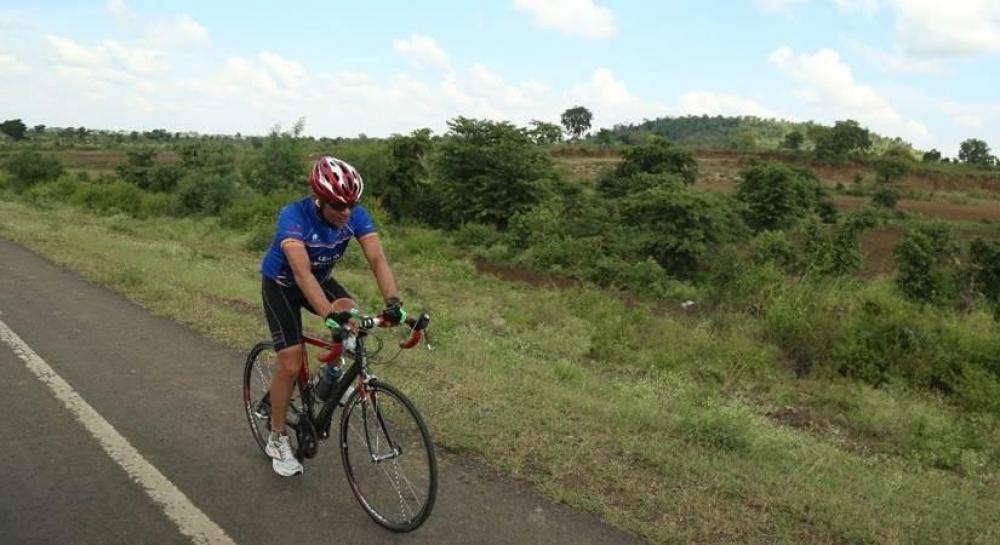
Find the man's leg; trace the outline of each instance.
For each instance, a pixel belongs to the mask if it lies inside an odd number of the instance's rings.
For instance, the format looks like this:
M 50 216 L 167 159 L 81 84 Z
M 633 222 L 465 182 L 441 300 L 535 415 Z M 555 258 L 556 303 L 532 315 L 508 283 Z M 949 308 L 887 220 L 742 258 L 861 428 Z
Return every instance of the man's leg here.
M 283 349 L 277 352 L 277 367 L 273 376 L 270 391 L 271 413 L 271 431 L 278 433 L 285 433 L 285 423 L 289 404 L 296 379 L 303 361 L 304 346 L 298 344 Z

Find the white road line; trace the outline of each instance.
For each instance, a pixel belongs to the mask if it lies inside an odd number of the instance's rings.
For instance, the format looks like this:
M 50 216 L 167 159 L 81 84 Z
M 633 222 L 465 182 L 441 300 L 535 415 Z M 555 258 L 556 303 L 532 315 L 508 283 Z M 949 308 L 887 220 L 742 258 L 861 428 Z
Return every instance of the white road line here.
M 95 410 L 60 376 L 0 319 L 0 337 L 41 381 L 51 389 L 57 399 L 66 406 L 115 462 L 129 474 L 162 509 L 166 516 L 175 523 L 181 533 L 190 537 L 195 544 L 236 544 L 229 536 L 200 510 L 172 483 L 140 454 L 119 432 Z

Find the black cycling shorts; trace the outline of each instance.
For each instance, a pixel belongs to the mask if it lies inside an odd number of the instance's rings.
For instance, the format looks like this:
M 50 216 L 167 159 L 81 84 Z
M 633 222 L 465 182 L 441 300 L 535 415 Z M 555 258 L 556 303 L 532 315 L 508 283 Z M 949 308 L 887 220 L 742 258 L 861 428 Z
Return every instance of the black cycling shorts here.
M 317 315 L 298 286 L 284 287 L 266 276 L 262 276 L 262 297 L 265 314 L 274 344 L 275 352 L 302 343 L 302 328 L 301 309 L 304 308 L 312 313 Z M 351 298 L 348 292 L 337 282 L 331 277 L 320 284 L 323 291 L 330 301 L 342 298 Z

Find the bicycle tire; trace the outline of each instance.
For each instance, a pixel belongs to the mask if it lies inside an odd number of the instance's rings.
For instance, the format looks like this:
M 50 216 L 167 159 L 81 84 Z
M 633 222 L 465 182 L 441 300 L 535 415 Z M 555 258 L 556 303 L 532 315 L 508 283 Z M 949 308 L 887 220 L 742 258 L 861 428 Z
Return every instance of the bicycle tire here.
M 255 413 L 257 406 L 263 399 L 265 394 L 269 393 L 270 385 L 277 359 L 272 343 L 268 341 L 262 341 L 255 345 L 250 352 L 246 360 L 243 377 L 243 395 L 245 415 L 253 437 L 261 453 L 266 457 L 265 448 L 270 430 L 270 417 L 262 418 Z M 297 417 L 301 412 L 301 399 L 297 383 L 293 388 L 292 397 L 286 417 L 286 426 L 297 430 L 298 423 Z M 293 451 L 299 452 L 296 433 L 288 433 Z M 269 403 L 266 408 L 269 414 L 270 408 Z
M 396 388 L 386 383 L 373 381 L 369 384 L 364 399 L 359 391 L 353 392 L 344 406 L 340 426 L 341 457 L 347 478 L 355 497 L 370 517 L 383 527 L 395 532 L 410 532 L 421 526 L 429 517 L 435 503 L 438 483 L 434 447 L 425 423 L 411 401 Z M 372 459 L 381 456 L 389 456 L 394 452 L 393 445 L 400 448 L 396 455 L 380 460 Z M 379 483 L 387 487 L 387 492 L 379 489 Z

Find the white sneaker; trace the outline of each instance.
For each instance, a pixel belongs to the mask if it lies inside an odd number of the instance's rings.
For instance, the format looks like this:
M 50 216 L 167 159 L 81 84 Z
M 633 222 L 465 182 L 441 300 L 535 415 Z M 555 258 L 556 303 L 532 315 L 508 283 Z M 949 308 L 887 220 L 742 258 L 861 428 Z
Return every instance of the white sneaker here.
M 266 454 L 272 458 L 272 465 L 273 469 L 278 475 L 286 477 L 296 475 L 303 472 L 303 466 L 296 458 L 289 443 L 288 436 L 283 434 L 277 435 L 277 439 L 272 433 L 265 447 Z

